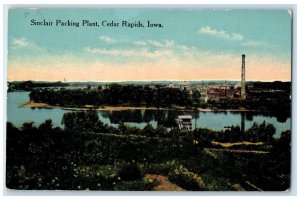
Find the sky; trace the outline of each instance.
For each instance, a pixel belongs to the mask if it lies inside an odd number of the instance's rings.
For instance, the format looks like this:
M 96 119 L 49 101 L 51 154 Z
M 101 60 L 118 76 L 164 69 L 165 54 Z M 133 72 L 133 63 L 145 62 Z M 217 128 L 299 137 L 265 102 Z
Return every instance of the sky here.
M 207 80 L 241 80 L 241 68 L 242 54 L 246 54 L 246 80 L 272 81 L 276 80 L 285 81 L 291 81 L 291 25 L 292 13 L 288 10 L 242 10 L 180 9 L 61 9 L 10 9 L 8 16 L 8 56 L 7 77 L 8 81 L 23 80 L 48 81 L 125 81 L 192 80 L 196 81 Z M 56 25 L 56 20 L 67 21 L 74 23 L 79 22 L 79 27 Z M 142 23 L 144 28 L 122 26 L 122 21 L 129 23 Z M 52 26 L 31 25 L 33 20 L 40 22 L 53 22 Z M 82 20 L 89 20 L 89 22 L 98 22 L 98 26 L 82 26 Z M 119 26 L 102 26 L 102 21 L 109 23 L 119 23 Z M 149 20 L 151 24 L 162 24 L 162 28 L 147 26 Z

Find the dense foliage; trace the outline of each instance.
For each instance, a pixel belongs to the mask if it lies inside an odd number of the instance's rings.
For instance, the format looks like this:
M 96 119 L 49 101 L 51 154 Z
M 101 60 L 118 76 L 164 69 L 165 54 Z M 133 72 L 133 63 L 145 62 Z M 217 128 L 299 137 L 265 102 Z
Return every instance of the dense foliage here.
M 120 179 L 127 181 L 134 181 L 142 178 L 142 172 L 140 168 L 137 163 L 133 162 L 123 162 L 119 168 L 117 174 Z
M 290 185 L 290 147 L 291 135 L 290 131 L 283 132 L 280 139 L 275 139 L 271 137 L 274 133 L 274 127 L 267 124 L 255 124 L 243 134 L 237 127 L 230 130 L 217 132 L 206 129 L 197 129 L 189 134 L 175 129 L 168 131 L 162 127 L 154 128 L 148 125 L 142 130 L 121 124 L 117 129 L 101 124 L 93 111 L 86 112 L 74 112 L 65 115 L 63 121 L 66 129 L 54 128 L 51 120 L 47 120 L 37 127 L 32 123 L 24 123 L 21 128 L 14 127 L 11 123 L 7 123 L 7 140 L 6 183 L 8 188 L 21 189 L 71 189 L 80 190 L 84 189 L 97 190 L 152 190 L 159 182 L 145 179 L 144 174 L 159 174 L 168 176 L 169 180 L 187 190 L 233 190 L 232 185 L 239 184 L 248 190 L 256 190 L 260 188 L 264 190 L 287 190 Z M 265 145 L 255 145 L 254 150 L 246 153 L 238 153 L 227 151 L 215 151 L 216 147 L 211 142 L 224 142 L 241 141 L 246 140 L 257 142 L 261 142 Z M 90 119 L 91 123 L 85 122 L 85 126 L 77 123 L 84 118 Z M 249 150 L 249 146 L 239 146 L 244 150 Z M 217 147 L 221 150 L 235 150 L 232 148 L 223 148 Z M 258 150 L 268 152 L 260 154 Z M 97 125 L 97 129 L 92 128 Z M 258 188 L 253 188 L 253 184 Z
M 91 111 L 83 112 L 71 112 L 64 114 L 63 118 L 62 119 L 62 123 L 64 126 L 66 130 L 81 131 L 85 131 L 83 132 L 90 131 L 97 131 L 103 127 L 103 123 L 100 121 L 99 121 L 97 113 L 93 110 L 89 110 Z
M 263 82 L 257 81 L 259 82 L 251 82 L 251 84 L 254 88 L 267 90 L 269 89 L 278 90 L 291 91 L 291 82 L 273 81 L 275 82 Z
M 192 103 L 189 93 L 185 90 L 166 88 L 158 87 L 160 88 L 151 88 L 148 86 L 142 86 L 124 85 L 112 84 L 107 88 L 102 90 L 100 87 L 98 90 L 82 89 L 76 89 L 72 90 L 64 89 L 59 90 L 47 89 L 41 90 L 37 89 L 32 91 L 30 94 L 30 98 L 32 101 L 49 103 L 50 105 L 73 106 L 77 106 L 92 105 L 96 106 L 111 105 L 135 105 L 156 106 L 161 107 L 175 105 L 186 106 Z
M 199 128 L 200 129 L 195 129 L 193 133 L 193 138 L 200 141 L 205 144 L 207 145 L 211 143 L 211 141 L 226 142 L 237 142 L 241 141 L 256 142 L 272 143 L 274 139 L 273 137 L 275 133 L 276 129 L 275 128 L 272 124 L 267 124 L 264 122 L 260 124 L 254 123 L 253 123 L 252 127 L 251 127 L 247 130 L 245 132 L 241 131 L 239 126 L 231 127 L 228 131 L 228 129 L 224 131 L 213 131 L 209 129 Z
M 206 106 L 219 109 L 244 109 L 248 110 L 265 111 L 269 111 L 273 113 L 278 116 L 289 116 L 291 112 L 291 100 L 289 99 L 289 95 L 278 95 L 274 97 L 270 98 L 269 95 L 256 97 L 252 96 L 248 92 L 248 96 L 246 100 L 234 99 L 229 99 L 217 101 L 215 100 L 209 100 Z
M 34 89 L 34 88 L 51 87 L 65 87 L 69 85 L 68 83 L 64 83 L 59 81 L 57 82 L 42 82 L 26 81 L 23 81 L 19 82 L 11 82 L 9 83 L 10 87 L 8 88 L 10 92 L 11 91 L 20 91 L 18 90 L 26 91 L 30 91 Z

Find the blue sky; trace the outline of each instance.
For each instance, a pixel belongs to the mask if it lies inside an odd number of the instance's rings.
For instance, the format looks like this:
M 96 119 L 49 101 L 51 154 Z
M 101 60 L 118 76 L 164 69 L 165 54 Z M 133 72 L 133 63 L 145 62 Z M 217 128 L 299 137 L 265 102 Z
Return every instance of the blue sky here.
M 241 55 L 246 53 L 246 79 L 251 80 L 290 80 L 291 66 L 291 13 L 286 10 L 219 10 L 133 9 L 129 10 L 115 9 L 11 9 L 9 13 L 8 36 L 8 80 L 61 80 L 65 78 L 71 81 L 84 81 L 88 80 L 99 81 L 148 80 L 201 80 L 224 79 L 238 80 L 240 76 Z M 154 23 L 161 23 L 164 28 L 151 28 L 107 27 L 88 27 L 34 26 L 30 25 L 32 19 L 39 21 L 53 21 L 57 20 L 79 22 L 86 19 L 92 22 L 96 21 L 100 24 L 103 20 L 118 22 L 126 21 L 131 22 L 141 22 L 146 26 L 148 20 Z

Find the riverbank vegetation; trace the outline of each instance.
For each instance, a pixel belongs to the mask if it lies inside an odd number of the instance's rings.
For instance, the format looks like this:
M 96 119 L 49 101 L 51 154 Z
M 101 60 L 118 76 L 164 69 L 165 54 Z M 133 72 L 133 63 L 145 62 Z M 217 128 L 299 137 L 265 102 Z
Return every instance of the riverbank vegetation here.
M 184 190 L 193 191 L 219 191 L 242 190 L 255 191 L 259 190 L 270 191 L 284 191 L 290 188 L 290 160 L 291 152 L 290 148 L 291 134 L 289 130 L 282 133 L 280 138 L 274 139 L 275 129 L 272 125 L 264 123 L 260 124 L 254 124 L 249 130 L 241 131 L 239 127 L 233 127 L 229 130 L 217 131 L 206 129 L 196 129 L 190 132 L 182 132 L 176 128 L 168 129 L 162 126 L 155 128 L 149 124 L 142 129 L 120 123 L 118 127 L 114 127 L 103 124 L 99 119 L 95 110 L 83 112 L 74 112 L 66 113 L 62 119 L 63 129 L 53 126 L 51 120 L 47 120 L 37 127 L 31 122 L 24 123 L 22 127 L 18 128 L 8 122 L 7 127 L 6 172 L 6 184 L 9 189 L 34 189 L 41 190 L 45 189 L 80 190 L 136 190 L 140 191 L 153 190 L 161 184 L 159 180 L 150 178 L 160 174 L 171 182 Z
M 248 97 L 244 100 L 237 98 L 228 98 L 216 100 L 211 99 L 205 102 L 199 100 L 201 96 L 199 91 L 194 91 L 183 89 L 158 86 L 153 87 L 147 86 L 141 86 L 112 84 L 104 88 L 100 87 L 92 89 L 90 87 L 79 89 L 67 89 L 63 88 L 59 89 L 33 89 L 30 93 L 30 100 L 37 103 L 46 103 L 53 106 L 69 107 L 84 108 L 88 105 L 94 108 L 100 108 L 106 106 L 117 106 L 146 107 L 167 108 L 196 109 L 200 108 L 204 109 L 221 110 L 231 109 L 236 110 L 269 111 L 290 115 L 291 100 L 287 92 L 281 94 L 266 92 L 255 93 L 248 91 Z
M 44 81 L 39 82 L 33 81 L 16 81 L 8 83 L 12 86 L 8 87 L 8 92 L 15 91 L 31 91 L 35 89 L 36 88 L 40 88 L 57 87 L 63 87 L 70 86 L 68 85 L 70 84 L 59 81 L 57 82 L 48 82 Z
M 84 89 L 77 89 L 73 90 L 69 89 L 53 90 L 35 90 L 30 93 L 30 100 L 37 102 L 43 102 L 47 103 L 51 105 L 72 106 L 77 106 L 92 105 L 96 106 L 111 105 L 128 105 L 139 106 L 143 105 L 148 106 L 160 106 L 177 105 L 182 106 L 192 104 L 191 99 L 187 91 L 177 89 L 169 88 L 161 88 L 153 89 L 147 86 L 132 86 L 134 85 L 123 86 L 116 84 L 112 84 L 109 88 L 96 90 Z

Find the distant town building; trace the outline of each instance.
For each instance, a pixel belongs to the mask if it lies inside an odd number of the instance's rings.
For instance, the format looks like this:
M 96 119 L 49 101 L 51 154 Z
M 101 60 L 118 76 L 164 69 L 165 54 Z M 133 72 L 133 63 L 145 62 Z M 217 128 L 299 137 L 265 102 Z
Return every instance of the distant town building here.
M 208 94 L 207 96 L 208 91 L 208 87 L 206 86 L 200 86 L 199 91 L 200 89 L 199 93 L 200 91 L 200 101 L 205 102 L 209 101 L 208 100 Z
M 167 86 L 167 88 L 176 88 L 174 84 L 173 83 L 169 83 Z
M 234 85 L 234 89 L 238 89 L 241 88 L 241 83 L 239 82 Z
M 179 89 L 183 90 L 187 90 L 191 89 L 191 84 L 189 82 L 185 81 L 184 82 L 180 82 L 179 85 Z
M 207 95 L 208 99 L 214 100 L 218 100 L 230 98 L 233 98 L 235 93 L 236 93 L 236 90 L 233 85 L 225 84 L 221 85 L 212 85 L 207 87 Z

